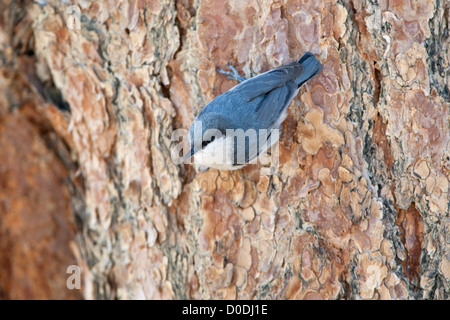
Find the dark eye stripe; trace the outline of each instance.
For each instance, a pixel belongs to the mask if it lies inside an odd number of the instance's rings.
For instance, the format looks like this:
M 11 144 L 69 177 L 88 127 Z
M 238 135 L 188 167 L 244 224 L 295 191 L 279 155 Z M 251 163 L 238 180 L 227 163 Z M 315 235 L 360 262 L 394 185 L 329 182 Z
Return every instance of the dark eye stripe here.
M 209 143 L 214 141 L 215 140 L 215 136 L 212 136 L 210 141 L 202 141 L 202 148 L 205 148 Z

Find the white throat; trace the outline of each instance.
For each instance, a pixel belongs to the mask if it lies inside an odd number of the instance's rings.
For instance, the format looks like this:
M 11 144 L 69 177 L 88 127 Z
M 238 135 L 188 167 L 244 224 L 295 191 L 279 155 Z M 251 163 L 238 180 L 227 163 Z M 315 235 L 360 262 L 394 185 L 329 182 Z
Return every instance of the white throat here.
M 234 170 L 239 168 L 243 166 L 233 166 L 234 154 L 234 148 L 232 139 L 223 136 L 216 139 L 201 150 L 195 153 L 194 158 L 194 164 L 214 168 L 221 170 Z

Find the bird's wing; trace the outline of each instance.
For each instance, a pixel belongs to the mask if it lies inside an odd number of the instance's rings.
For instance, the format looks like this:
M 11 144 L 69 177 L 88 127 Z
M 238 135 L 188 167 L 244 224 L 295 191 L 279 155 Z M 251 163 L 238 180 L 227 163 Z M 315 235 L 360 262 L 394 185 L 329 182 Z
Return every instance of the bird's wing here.
M 273 126 L 281 116 L 288 106 L 290 102 L 298 88 L 294 80 L 290 80 L 283 85 L 274 89 L 266 94 L 258 106 L 255 110 L 256 114 L 256 120 L 266 124 L 269 128 Z
M 260 141 L 260 137 L 258 136 L 257 149 L 246 149 L 245 158 L 246 163 L 251 161 L 267 150 L 275 141 L 271 136 L 271 129 L 277 128 L 280 122 L 280 119 L 285 111 L 298 88 L 296 83 L 294 80 L 290 80 L 283 85 L 278 87 L 267 93 L 262 95 L 261 97 L 248 103 L 248 105 L 256 105 L 254 116 L 250 117 L 254 121 L 253 125 L 258 128 L 267 128 L 269 136 Z M 238 163 L 236 159 L 238 159 L 238 149 L 235 145 L 235 162 Z M 245 145 L 250 146 L 249 141 L 246 140 Z
M 290 63 L 291 64 L 274 69 L 257 76 L 249 79 L 236 86 L 233 90 L 236 94 L 237 93 L 248 102 L 279 87 L 296 78 L 303 72 L 303 66 L 297 62 Z

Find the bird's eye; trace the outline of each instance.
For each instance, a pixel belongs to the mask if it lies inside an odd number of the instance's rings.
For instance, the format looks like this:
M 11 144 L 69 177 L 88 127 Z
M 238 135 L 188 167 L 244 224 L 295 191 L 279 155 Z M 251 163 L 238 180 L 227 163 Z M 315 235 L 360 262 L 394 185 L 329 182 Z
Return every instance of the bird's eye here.
M 211 141 L 202 141 L 202 148 L 205 148 L 209 143 L 214 141 L 215 140 L 215 136 L 212 136 L 210 140 Z

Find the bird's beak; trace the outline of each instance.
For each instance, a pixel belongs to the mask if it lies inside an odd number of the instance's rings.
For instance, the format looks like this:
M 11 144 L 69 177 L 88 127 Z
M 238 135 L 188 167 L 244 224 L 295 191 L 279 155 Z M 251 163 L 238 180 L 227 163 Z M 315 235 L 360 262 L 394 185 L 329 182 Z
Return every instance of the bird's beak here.
M 183 158 L 183 162 L 184 162 L 189 159 L 194 155 L 195 151 L 195 149 L 193 145 L 190 150 Z

